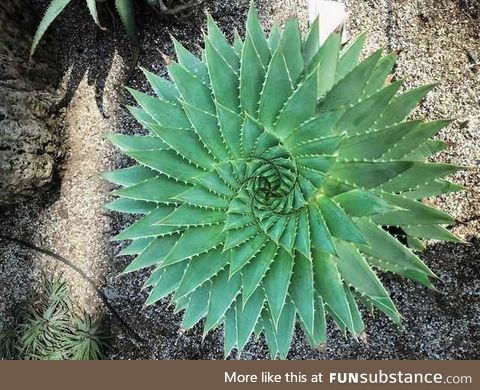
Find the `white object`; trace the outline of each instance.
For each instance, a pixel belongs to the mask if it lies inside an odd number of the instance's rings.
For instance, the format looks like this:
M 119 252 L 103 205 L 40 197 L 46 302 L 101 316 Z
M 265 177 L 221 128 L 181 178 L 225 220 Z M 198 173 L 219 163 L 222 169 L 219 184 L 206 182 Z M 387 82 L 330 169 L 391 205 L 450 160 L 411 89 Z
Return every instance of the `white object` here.
M 347 17 L 345 4 L 337 1 L 327 0 L 308 0 L 309 18 L 310 25 L 315 20 L 318 15 L 319 19 L 320 39 L 320 45 L 324 42 L 332 32 L 340 28 L 342 29 L 342 42 L 347 42 L 347 34 L 344 25 Z

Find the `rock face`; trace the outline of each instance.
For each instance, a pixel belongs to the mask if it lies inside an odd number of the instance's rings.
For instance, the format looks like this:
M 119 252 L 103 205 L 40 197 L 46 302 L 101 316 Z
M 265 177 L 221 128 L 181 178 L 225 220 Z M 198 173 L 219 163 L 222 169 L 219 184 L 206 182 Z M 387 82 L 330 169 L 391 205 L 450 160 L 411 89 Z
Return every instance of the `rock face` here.
M 30 7 L 25 0 L 8 0 L 0 3 L 0 206 L 24 201 L 48 185 L 52 178 L 56 160 L 60 153 L 57 133 L 58 123 L 58 116 L 52 114 L 55 100 L 55 93 L 51 86 L 52 80 L 59 79 L 52 67 L 42 62 L 28 62 L 30 43 L 31 29 L 36 23 L 36 19 L 27 13 Z M 44 58 L 51 58 L 55 56 L 45 50 L 38 54 Z

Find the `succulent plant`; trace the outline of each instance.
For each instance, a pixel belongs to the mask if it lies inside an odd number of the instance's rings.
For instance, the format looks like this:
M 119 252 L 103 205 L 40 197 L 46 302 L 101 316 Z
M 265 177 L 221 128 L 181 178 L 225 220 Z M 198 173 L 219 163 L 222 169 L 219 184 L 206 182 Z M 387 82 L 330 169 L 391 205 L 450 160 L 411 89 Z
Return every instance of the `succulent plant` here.
M 84 312 L 79 315 L 75 313 L 77 309 L 70 296 L 65 282 L 57 278 L 42 278 L 40 285 L 33 291 L 26 308 L 14 317 L 12 323 L 4 322 L 0 328 L 0 359 L 45 360 L 98 360 L 104 357 L 107 336 L 100 320 L 96 319 Z
M 34 54 L 37 46 L 48 28 L 51 24 L 72 0 L 52 0 L 47 9 L 36 31 L 31 48 L 30 57 Z M 134 43 L 138 46 L 137 26 L 135 20 L 135 13 L 134 0 L 112 0 L 125 30 Z M 143 1 L 159 13 L 168 14 L 175 14 L 199 5 L 206 0 L 192 0 L 189 2 L 182 0 L 145 0 Z M 85 0 L 91 15 L 96 25 L 104 30 L 100 22 L 97 9 L 97 3 L 104 3 L 110 0 Z
M 128 107 L 133 116 L 151 133 L 145 136 L 111 135 L 109 139 L 138 164 L 104 174 L 109 181 L 122 187 L 112 193 L 118 197 L 106 206 L 111 210 L 140 215 L 140 219 L 114 238 L 132 241 L 120 254 L 136 256 L 124 273 L 153 267 L 145 286 L 150 288 L 147 305 L 170 295 L 177 311 L 184 310 L 183 327 L 188 329 L 204 318 L 205 334 L 223 323 L 225 356 L 235 348 L 242 350 L 252 334 L 265 334 L 272 357 L 286 357 L 297 321 L 314 348 L 326 344 L 326 320 L 329 316 L 342 331 L 359 337 L 365 331 L 358 305 L 381 310 L 397 324 L 402 319 L 376 271 L 396 273 L 431 288 L 434 274 L 413 251 L 423 248 L 422 239 L 459 240 L 443 226 L 452 222 L 452 217 L 421 200 L 462 188 L 441 178 L 461 168 L 449 164 L 426 162 L 426 158 L 446 147 L 446 143 L 430 138 L 451 121 L 405 120 L 410 112 L 434 86 L 422 86 L 399 94 L 402 81 L 388 82 L 396 58 L 394 54 L 384 55 L 378 50 L 360 62 L 364 33 L 342 49 L 340 34 L 335 32 L 320 46 L 318 21 L 312 24 L 304 41 L 295 18 L 288 21 L 282 33 L 276 24 L 267 38 L 264 34 L 253 6 L 249 12 L 244 40 L 237 34 L 231 45 L 210 17 L 201 60 L 174 40 L 178 60 L 168 65 L 171 81 L 144 71 L 157 97 L 130 90 L 140 107 Z
M 47 9 L 36 31 L 32 44 L 30 53 L 31 57 L 34 53 L 38 44 L 48 28 L 51 24 L 72 0 L 52 0 Z M 135 41 L 137 37 L 133 0 L 115 0 L 115 5 L 123 25 L 127 33 Z M 107 0 L 86 0 L 87 6 L 94 21 L 100 28 L 105 29 L 101 26 L 97 9 L 97 2 L 104 2 Z

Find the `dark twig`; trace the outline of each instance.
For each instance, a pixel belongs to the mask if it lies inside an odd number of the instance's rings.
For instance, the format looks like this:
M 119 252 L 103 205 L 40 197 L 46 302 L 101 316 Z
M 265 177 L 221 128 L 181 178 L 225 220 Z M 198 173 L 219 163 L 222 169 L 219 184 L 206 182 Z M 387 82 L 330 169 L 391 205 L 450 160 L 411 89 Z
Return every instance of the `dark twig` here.
M 166 14 L 174 14 L 179 13 L 193 7 L 199 6 L 207 0 L 194 0 L 177 6 L 172 8 L 168 8 L 165 4 L 163 0 L 158 0 L 158 6 L 160 10 L 161 13 Z
M 85 280 L 90 284 L 104 304 L 114 317 L 126 331 L 138 341 L 142 342 L 146 341 L 132 329 L 120 316 L 110 303 L 101 289 L 97 287 L 93 279 L 90 278 L 84 271 L 62 256 L 55 253 L 49 250 L 35 246 L 34 244 L 24 240 L 8 236 L 0 235 L 0 241 L 2 239 L 33 250 L 46 255 L 68 266 L 76 272 Z

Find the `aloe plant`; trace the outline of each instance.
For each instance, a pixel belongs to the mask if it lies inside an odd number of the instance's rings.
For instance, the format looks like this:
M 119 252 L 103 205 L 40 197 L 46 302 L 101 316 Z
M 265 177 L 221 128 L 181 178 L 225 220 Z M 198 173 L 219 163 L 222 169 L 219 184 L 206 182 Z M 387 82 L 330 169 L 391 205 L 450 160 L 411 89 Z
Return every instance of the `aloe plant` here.
M 372 310 L 376 307 L 397 324 L 402 319 L 376 272 L 393 272 L 431 288 L 434 274 L 413 251 L 423 249 L 422 239 L 459 240 L 443 226 L 454 221 L 449 215 L 422 202 L 423 199 L 462 188 L 441 178 L 460 169 L 453 165 L 424 161 L 447 145 L 431 138 L 451 121 L 405 120 L 412 109 L 424 98 L 434 85 L 423 86 L 400 93 L 402 81 L 386 82 L 397 57 L 377 51 L 359 62 L 364 33 L 342 49 L 340 34 L 334 33 L 320 46 L 318 21 L 312 24 L 304 41 L 301 36 L 297 19 L 289 20 L 282 32 L 276 24 L 267 38 L 264 34 L 254 8 L 250 8 L 244 40 L 236 35 L 232 46 L 210 17 L 201 60 L 174 40 L 177 60 L 168 66 L 171 81 L 144 71 L 157 97 L 130 90 L 140 107 L 128 107 L 132 115 L 151 133 L 147 136 L 111 135 L 110 140 L 139 164 L 104 174 L 109 181 L 122 187 L 112 192 L 117 198 L 106 206 L 111 210 L 140 215 L 140 219 L 117 235 L 114 240 L 132 240 L 120 254 L 136 256 L 124 273 L 154 267 L 144 286 L 150 289 L 147 304 L 153 304 L 168 295 L 178 311 L 184 310 L 183 328 L 190 328 L 202 319 L 205 333 L 223 324 L 225 356 L 235 348 L 242 350 L 252 334 L 265 334 L 272 357 L 286 357 L 297 321 L 314 348 L 326 344 L 326 320 L 330 317 L 343 332 L 359 337 L 365 332 L 358 304 Z M 395 227 L 398 234 L 392 236 L 390 227 Z

